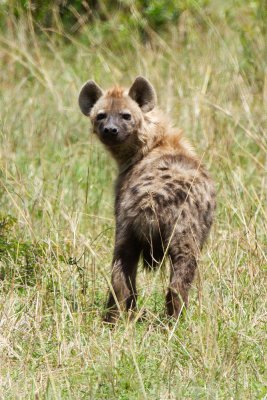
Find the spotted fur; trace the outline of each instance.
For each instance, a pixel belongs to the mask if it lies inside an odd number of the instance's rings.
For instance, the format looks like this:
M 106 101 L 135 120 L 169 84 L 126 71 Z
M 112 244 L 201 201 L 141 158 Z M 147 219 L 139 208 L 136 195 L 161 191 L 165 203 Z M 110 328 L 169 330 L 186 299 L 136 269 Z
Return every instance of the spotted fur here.
M 194 277 L 199 253 L 202 248 L 211 226 L 215 207 L 215 192 L 213 182 L 189 143 L 184 138 L 181 131 L 173 128 L 163 114 L 155 107 L 156 99 L 154 89 L 148 81 L 139 76 L 128 91 L 118 87 L 111 89 L 105 93 L 91 80 L 82 88 L 79 101 L 82 111 L 91 118 L 94 133 L 98 136 L 117 161 L 119 172 L 115 188 L 115 205 L 116 227 L 115 247 L 112 265 L 112 289 L 108 302 L 107 321 L 114 322 L 118 315 L 118 306 L 127 310 L 136 306 L 136 277 L 138 260 L 142 254 L 145 268 L 154 269 L 162 264 L 164 256 L 170 260 L 170 283 L 166 298 L 166 307 L 168 315 L 178 318 L 182 304 L 188 305 L 188 292 Z M 83 104 L 89 104 L 91 108 L 87 109 Z M 112 131 L 117 135 L 112 138 Z M 87 84 L 90 90 L 85 90 Z

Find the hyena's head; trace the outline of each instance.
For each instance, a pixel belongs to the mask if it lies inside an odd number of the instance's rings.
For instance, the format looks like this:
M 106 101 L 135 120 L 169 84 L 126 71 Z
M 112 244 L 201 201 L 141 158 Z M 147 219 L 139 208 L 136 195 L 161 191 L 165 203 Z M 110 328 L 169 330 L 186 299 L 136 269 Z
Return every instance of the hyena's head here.
M 144 114 L 150 111 L 154 108 L 156 101 L 156 94 L 151 84 L 144 77 L 137 77 L 131 87 L 128 91 L 117 87 L 104 92 L 94 81 L 90 80 L 83 86 L 79 95 L 79 105 L 81 110 L 85 115 L 90 117 L 92 124 L 94 133 L 96 133 L 101 141 L 107 146 L 110 147 L 126 144 L 130 146 L 134 146 L 138 140 L 138 133 L 141 128 L 144 121 Z

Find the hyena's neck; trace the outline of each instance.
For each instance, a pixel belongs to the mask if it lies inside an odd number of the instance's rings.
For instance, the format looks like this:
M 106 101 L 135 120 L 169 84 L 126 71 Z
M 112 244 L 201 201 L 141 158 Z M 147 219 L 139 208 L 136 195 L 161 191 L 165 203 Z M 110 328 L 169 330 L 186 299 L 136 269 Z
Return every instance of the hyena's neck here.
M 143 155 L 140 148 L 137 147 L 139 146 L 132 146 L 128 147 L 124 146 L 114 146 L 111 148 L 109 148 L 109 150 L 116 161 L 118 166 L 119 170 L 120 173 L 124 171 L 142 159 Z
M 111 148 L 109 149 L 113 156 L 117 162 L 120 172 L 124 171 L 150 154 L 153 150 L 158 149 L 163 152 L 165 151 L 178 154 L 178 152 L 192 158 L 196 157 L 195 152 L 187 140 L 183 138 L 181 130 L 172 128 L 172 126 L 159 110 L 156 110 L 144 115 L 144 123 L 137 133 L 135 142 L 130 144 Z

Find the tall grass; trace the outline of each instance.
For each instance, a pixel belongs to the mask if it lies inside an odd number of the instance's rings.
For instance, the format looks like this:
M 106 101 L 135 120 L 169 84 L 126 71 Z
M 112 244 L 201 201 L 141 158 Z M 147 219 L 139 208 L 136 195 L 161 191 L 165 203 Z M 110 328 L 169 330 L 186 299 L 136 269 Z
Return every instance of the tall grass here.
M 74 36 L 58 25 L 52 31 L 37 26 L 31 15 L 17 20 L 9 14 L 7 27 L 0 35 L 1 112 L 0 180 L 0 398 L 95 399 L 266 399 L 266 169 L 266 104 L 267 100 L 266 31 L 251 1 L 246 8 L 241 1 L 227 11 L 220 3 L 213 2 L 206 10 L 195 5 L 195 13 L 184 11 L 177 24 L 161 35 L 146 26 L 149 40 L 144 41 L 136 28 L 129 32 L 118 24 L 115 15 L 106 29 L 101 22 L 83 26 L 80 36 Z M 164 318 L 164 299 L 169 275 L 160 270 L 155 276 L 139 270 L 139 309 L 146 308 L 143 322 L 129 322 L 126 317 L 112 330 L 103 325 L 102 320 L 108 285 L 114 233 L 113 206 L 113 181 L 117 169 L 104 150 L 90 134 L 88 121 L 78 111 L 77 97 L 81 83 L 92 77 L 105 88 L 118 82 L 128 86 L 138 73 L 147 76 L 156 87 L 160 106 L 185 133 L 205 161 L 216 182 L 218 201 L 216 220 L 208 242 L 203 252 L 198 274 L 191 292 L 191 303 L 184 319 L 170 326 Z

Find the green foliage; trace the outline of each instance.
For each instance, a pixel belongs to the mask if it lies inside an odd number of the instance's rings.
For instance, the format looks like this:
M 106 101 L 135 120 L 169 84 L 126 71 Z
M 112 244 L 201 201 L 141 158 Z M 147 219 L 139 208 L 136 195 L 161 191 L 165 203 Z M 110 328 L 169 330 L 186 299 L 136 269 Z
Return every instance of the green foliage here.
M 7 282 L 12 282 L 19 286 L 20 285 L 24 286 L 36 284 L 37 279 L 41 272 L 39 267 L 41 263 L 45 262 L 44 253 L 45 255 L 45 244 L 35 244 L 30 241 L 24 241 L 20 239 L 17 239 L 14 232 L 17 226 L 17 219 L 8 214 L 4 216 L 0 217 L 0 258 L 1 262 L 0 267 L 0 279 Z
M 237 4 L 241 18 L 236 18 L 236 11 L 235 7 L 227 7 L 225 10 L 225 15 L 228 25 L 239 35 L 240 43 L 243 55 L 242 60 L 240 64 L 240 68 L 249 79 L 253 79 L 254 83 L 261 85 L 264 79 L 265 67 L 264 61 L 267 57 L 267 48 L 266 44 L 267 36 L 266 24 L 267 18 L 267 0 L 260 0 L 258 1 L 249 1 L 245 3 L 242 1 L 237 2 Z M 258 38 L 261 37 L 264 39 L 260 44 L 260 48 L 257 46 L 259 45 Z
M 155 0 L 151 1 L 145 0 L 143 1 L 139 1 L 139 7 L 140 12 L 146 19 L 151 27 L 155 29 L 159 29 L 169 24 L 177 22 L 179 15 L 180 10 L 177 6 L 177 1 L 173 0 L 167 2 L 163 0 Z
M 178 19 L 182 12 L 186 10 L 193 11 L 198 7 L 205 7 L 209 4 L 209 0 L 201 0 L 197 3 L 191 0 L 172 0 L 167 2 L 163 0 L 139 0 L 135 1 L 129 0 L 118 0 L 111 2 L 107 2 L 99 0 L 90 0 L 85 2 L 81 0 L 69 1 L 71 0 L 60 0 L 56 2 L 49 0 L 41 1 L 35 0 L 31 1 L 23 0 L 19 0 L 5 3 L 1 6 L 6 15 L 10 14 L 14 15 L 18 18 L 24 17 L 27 13 L 31 13 L 35 22 L 41 26 L 46 27 L 53 27 L 58 26 L 59 19 L 65 29 L 70 29 L 74 31 L 80 30 L 84 24 L 91 23 L 99 18 L 102 22 L 110 20 L 110 16 L 116 16 L 118 24 L 123 24 L 127 20 L 130 25 L 133 20 L 138 24 L 140 30 L 142 30 L 144 24 L 156 30 L 163 30 L 169 27 L 173 23 L 177 23 Z
M 90 1 L 91 14 L 82 2 L 1 2 L 0 57 L 0 327 L 1 375 L 0 398 L 101 399 L 262 399 L 266 394 L 266 242 L 266 116 L 263 111 L 266 104 L 266 9 L 263 1 L 169 1 L 124 1 L 119 2 Z M 102 321 L 109 281 L 114 238 L 113 199 L 112 191 L 116 168 L 109 156 L 89 132 L 88 120 L 80 114 L 77 103 L 78 90 L 86 79 L 93 78 L 104 88 L 119 83 L 128 86 L 137 74 L 144 74 L 152 81 L 157 91 L 159 104 L 166 115 L 170 115 L 174 125 L 182 128 L 211 172 L 217 187 L 217 214 L 212 233 L 202 253 L 198 274 L 191 291 L 189 308 L 176 325 L 165 319 L 164 301 L 168 280 L 166 270 L 150 275 L 140 268 L 138 310 L 142 319 L 129 321 L 126 314 L 112 331 Z

